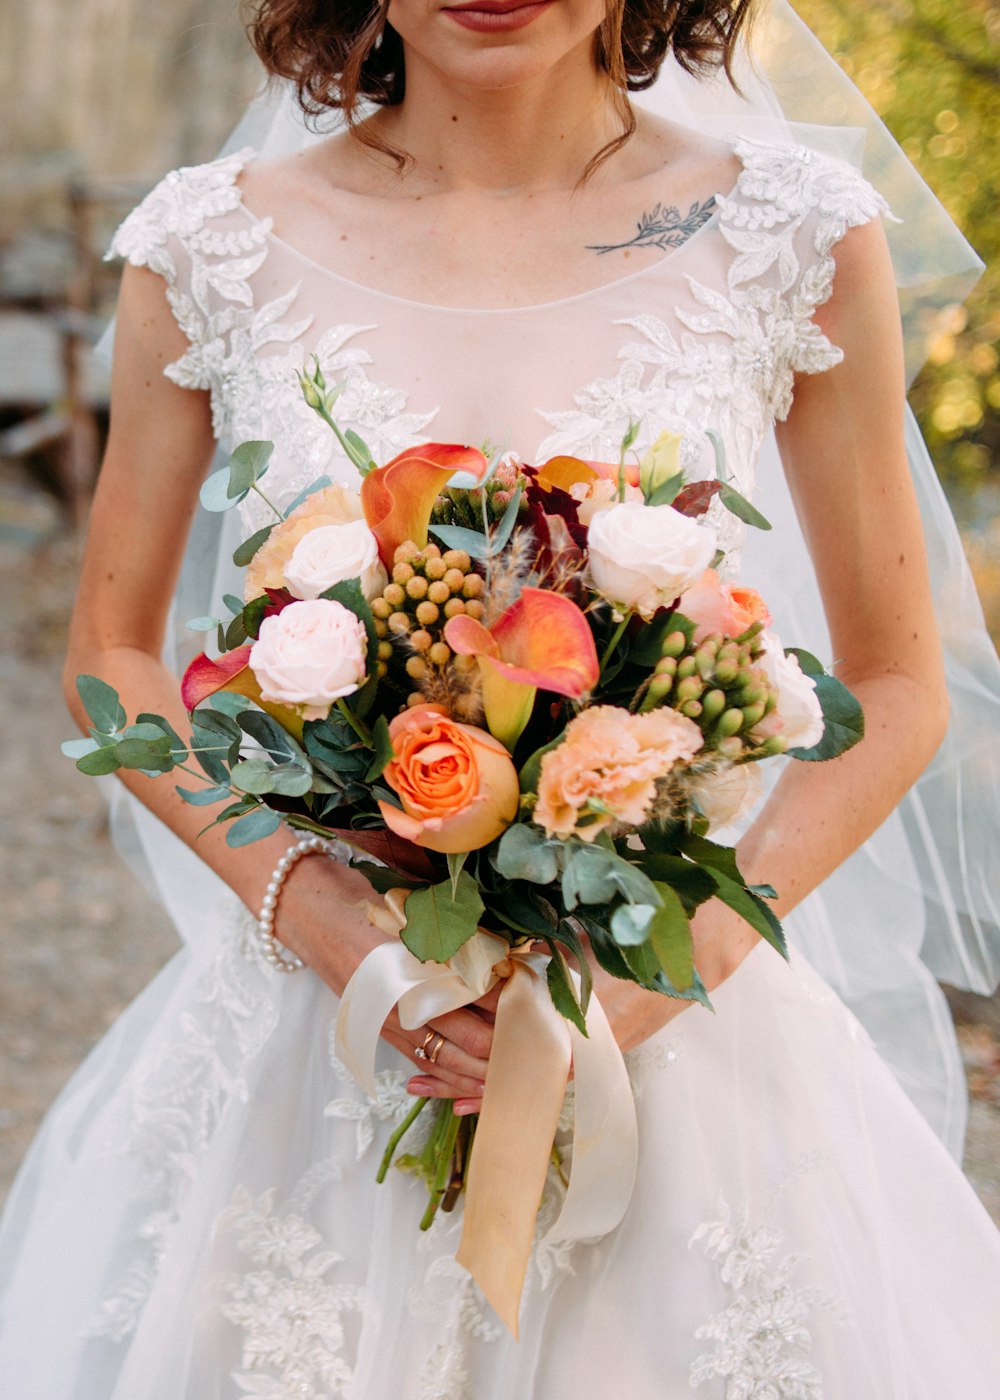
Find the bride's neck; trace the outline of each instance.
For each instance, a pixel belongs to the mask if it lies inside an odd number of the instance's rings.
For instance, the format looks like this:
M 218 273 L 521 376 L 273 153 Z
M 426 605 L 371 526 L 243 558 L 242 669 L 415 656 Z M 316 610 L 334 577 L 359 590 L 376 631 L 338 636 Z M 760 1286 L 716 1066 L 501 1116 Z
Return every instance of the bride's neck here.
M 556 188 L 573 189 L 589 160 L 622 130 L 609 82 L 582 56 L 579 62 L 568 61 L 540 78 L 511 87 L 493 90 L 442 82 L 441 74 L 418 59 L 407 61 L 406 98 L 398 107 L 383 109 L 370 121 L 381 136 L 413 157 L 414 179 L 438 191 L 470 189 L 500 195 Z

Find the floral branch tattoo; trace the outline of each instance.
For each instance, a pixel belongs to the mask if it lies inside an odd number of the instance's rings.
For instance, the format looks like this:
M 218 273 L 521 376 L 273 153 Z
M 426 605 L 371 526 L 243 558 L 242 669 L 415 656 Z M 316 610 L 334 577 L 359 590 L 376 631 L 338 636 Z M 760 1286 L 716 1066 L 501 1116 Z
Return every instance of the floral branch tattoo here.
M 679 209 L 674 205 L 667 206 L 657 203 L 652 210 L 643 214 L 637 224 L 637 232 L 632 238 L 623 242 L 607 245 L 587 245 L 588 249 L 601 254 L 637 246 L 656 247 L 665 250 L 678 248 L 709 220 L 716 207 L 715 196 L 710 196 L 703 203 L 696 202 L 691 205 L 687 215 L 682 217 Z

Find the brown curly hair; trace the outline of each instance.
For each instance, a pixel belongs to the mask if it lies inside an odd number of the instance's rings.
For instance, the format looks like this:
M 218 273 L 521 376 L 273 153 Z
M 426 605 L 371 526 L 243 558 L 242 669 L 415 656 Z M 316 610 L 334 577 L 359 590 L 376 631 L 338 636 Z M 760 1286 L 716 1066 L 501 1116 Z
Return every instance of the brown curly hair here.
M 372 0 L 249 0 L 248 33 L 268 73 L 295 83 L 300 103 L 307 115 L 316 118 L 332 108 L 343 111 L 349 126 L 369 145 L 391 156 L 402 170 L 409 159 L 367 128 L 355 126 L 359 104 L 365 100 L 388 107 L 402 102 L 405 91 L 403 41 L 386 18 L 387 5 Z M 695 74 L 722 67 L 732 82 L 732 64 L 737 42 L 747 25 L 752 0 L 610 0 L 608 11 L 595 37 L 595 60 L 613 81 L 623 132 L 593 157 L 584 173 L 584 179 L 630 138 L 637 124 L 626 93 L 646 89 L 654 83 L 664 60 L 672 52 L 683 69 Z

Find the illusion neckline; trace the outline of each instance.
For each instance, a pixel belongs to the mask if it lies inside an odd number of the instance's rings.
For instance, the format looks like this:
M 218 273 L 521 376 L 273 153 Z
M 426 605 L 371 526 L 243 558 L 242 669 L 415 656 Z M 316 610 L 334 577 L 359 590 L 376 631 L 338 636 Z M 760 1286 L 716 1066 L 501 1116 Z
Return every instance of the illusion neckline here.
M 429 313 L 464 316 L 508 316 L 551 311 L 575 303 L 590 300 L 652 275 L 683 253 L 711 231 L 717 230 L 726 202 L 736 196 L 746 167 L 737 142 L 731 142 L 732 151 L 740 163 L 740 171 L 729 191 L 712 193 L 715 204 L 711 217 L 682 244 L 651 263 L 615 279 L 566 296 L 521 306 L 497 307 L 453 307 L 400 296 L 347 277 L 315 259 L 273 231 L 273 219 L 255 214 L 246 204 L 241 186 L 233 182 L 239 198 L 238 208 L 253 225 L 262 229 L 264 237 L 294 258 L 333 281 L 360 293 L 378 298 L 383 301 Z M 257 158 L 257 153 L 252 150 L 245 152 L 244 167 Z

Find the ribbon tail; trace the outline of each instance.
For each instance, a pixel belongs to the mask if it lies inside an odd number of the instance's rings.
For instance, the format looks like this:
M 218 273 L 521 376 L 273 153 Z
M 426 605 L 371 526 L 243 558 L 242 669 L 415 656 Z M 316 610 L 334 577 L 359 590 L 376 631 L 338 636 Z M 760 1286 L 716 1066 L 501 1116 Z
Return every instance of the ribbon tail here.
M 553 1005 L 545 981 L 528 965 L 516 961 L 499 997 L 485 1092 L 468 1171 L 462 1240 L 455 1258 L 470 1272 L 509 1331 L 517 1338 L 520 1297 L 535 1235 L 537 1214 L 565 1092 L 570 1063 L 570 1041 L 566 1022 Z
M 613 1230 L 623 1219 L 633 1192 L 638 1160 L 638 1130 L 634 1098 L 625 1063 L 606 1016 L 596 997 L 591 995 L 586 1018 L 588 1037 L 569 1024 L 573 1056 L 575 1087 L 575 1114 L 570 1181 L 560 1214 L 544 1237 L 550 1242 L 598 1238 Z
M 384 1022 L 401 997 L 412 985 L 407 964 L 412 956 L 400 942 L 387 942 L 376 947 L 365 957 L 344 989 L 337 1016 L 334 1042 L 336 1055 L 371 1098 L 377 1098 L 375 1075 L 376 1050 Z

